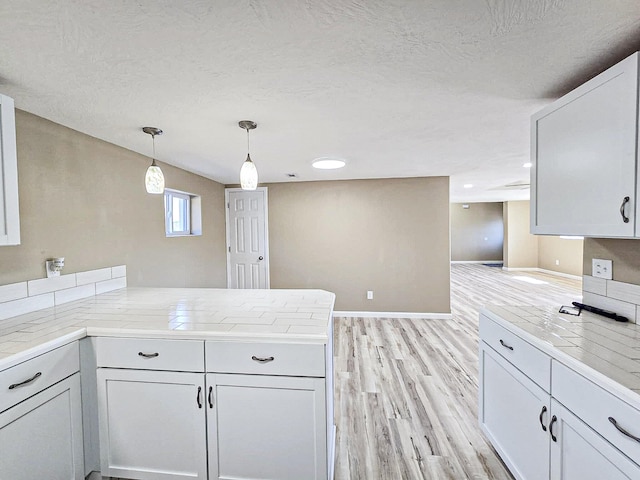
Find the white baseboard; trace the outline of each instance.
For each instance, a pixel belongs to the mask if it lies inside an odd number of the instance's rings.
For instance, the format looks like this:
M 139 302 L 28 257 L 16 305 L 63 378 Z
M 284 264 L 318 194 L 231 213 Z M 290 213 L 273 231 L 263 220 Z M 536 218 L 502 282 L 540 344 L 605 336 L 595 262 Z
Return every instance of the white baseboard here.
M 437 319 L 452 319 L 452 313 L 430 313 L 408 312 L 382 312 L 360 311 L 334 311 L 334 317 L 351 317 L 374 318 L 414 318 Z
M 566 278 L 576 279 L 577 280 L 581 280 L 583 276 L 569 274 L 561 272 L 533 267 L 512 268 L 506 267 L 502 267 L 503 270 L 512 272 L 513 271 L 532 271 L 542 273 L 549 274 Z
M 454 264 L 478 264 L 493 263 L 491 264 L 499 263 L 503 263 L 503 260 L 481 260 L 477 261 L 452 261 L 449 263 Z

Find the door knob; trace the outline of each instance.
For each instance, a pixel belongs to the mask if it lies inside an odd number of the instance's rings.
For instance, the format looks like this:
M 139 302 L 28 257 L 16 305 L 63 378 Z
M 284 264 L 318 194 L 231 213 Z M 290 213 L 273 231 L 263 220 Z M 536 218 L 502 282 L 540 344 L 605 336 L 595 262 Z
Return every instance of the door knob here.
M 258 260 L 260 261 L 264 259 L 264 257 L 263 256 L 259 256 Z

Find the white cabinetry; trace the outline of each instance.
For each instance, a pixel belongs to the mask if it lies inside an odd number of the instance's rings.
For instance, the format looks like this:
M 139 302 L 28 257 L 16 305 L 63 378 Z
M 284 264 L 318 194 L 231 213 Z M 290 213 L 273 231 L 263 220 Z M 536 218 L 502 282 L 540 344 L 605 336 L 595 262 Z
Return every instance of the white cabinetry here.
M 204 398 L 204 343 L 197 341 L 180 341 L 149 339 L 98 338 L 96 344 L 99 426 L 101 465 L 101 475 L 106 476 L 151 480 L 206 479 L 206 424 Z
M 479 414 L 482 429 L 516 478 L 523 479 L 538 479 L 547 478 L 549 471 L 549 437 L 546 431 L 550 416 L 549 411 L 550 395 L 539 387 L 530 379 L 503 358 L 485 343 L 481 341 L 480 360 L 481 391 Z
M 620 428 L 636 429 L 640 418 L 640 412 L 569 368 L 562 363 L 540 351 L 516 334 L 481 314 L 480 319 L 480 363 L 479 418 L 482 429 L 516 478 L 523 480 L 553 479 L 564 480 L 640 479 L 640 466 L 633 462 L 640 460 L 640 442 L 632 438 L 627 430 L 623 433 L 613 425 L 609 417 L 617 421 Z M 531 368 L 538 355 L 546 356 L 551 382 L 534 382 L 530 374 L 540 373 L 540 366 Z M 535 350 L 539 353 L 530 355 Z
M 82 414 L 80 387 L 78 348 L 76 342 L 0 372 L 0 387 L 3 400 L 11 399 L 13 406 L 3 403 L 0 415 L 0 479 L 23 480 L 39 479 L 80 480 L 84 478 L 83 455 Z
M 17 154 L 16 147 L 15 114 L 13 99 L 0 94 L 0 245 L 20 245 L 20 234 L 18 192 Z
M 325 387 L 323 378 L 289 377 L 229 374 L 207 374 L 207 384 L 210 391 L 208 398 L 209 479 L 326 480 L 326 444 Z
M 553 422 L 550 426 L 552 439 L 551 448 L 551 478 L 555 480 L 635 480 L 640 478 L 640 467 L 634 463 L 553 398 L 552 403 L 552 417 Z
M 206 441 L 203 375 L 198 373 L 98 368 L 98 383 L 99 415 L 101 454 L 101 472 L 103 476 L 134 478 L 142 480 L 169 479 L 206 479 Z
M 308 344 L 248 343 L 207 341 L 205 345 L 207 372 L 217 372 L 207 374 L 208 403 L 211 414 L 208 418 L 209 458 L 209 479 L 284 480 L 325 480 L 329 474 L 328 455 L 330 444 L 327 439 L 332 429 L 332 419 L 328 414 L 332 400 L 327 393 L 325 375 L 327 371 L 324 345 Z
M 578 235 L 600 237 L 632 237 L 640 235 L 636 191 L 637 175 L 638 93 L 638 52 L 631 56 L 551 104 L 533 116 L 531 128 L 531 234 Z
M 143 480 L 169 479 L 324 480 L 330 476 L 332 463 L 328 458 L 331 442 L 326 439 L 333 433 L 331 392 L 327 392 L 325 372 L 331 369 L 326 362 L 327 346 L 314 344 L 253 343 L 206 341 L 182 340 L 117 338 L 96 338 L 96 353 L 99 421 L 102 475 Z

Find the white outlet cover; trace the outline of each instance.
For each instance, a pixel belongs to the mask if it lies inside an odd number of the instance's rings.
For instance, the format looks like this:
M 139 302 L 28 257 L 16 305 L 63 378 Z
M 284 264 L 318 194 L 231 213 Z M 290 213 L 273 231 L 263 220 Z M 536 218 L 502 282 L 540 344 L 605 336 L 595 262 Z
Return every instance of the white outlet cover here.
M 607 279 L 612 280 L 612 260 L 598 259 L 592 259 L 592 276 L 599 278 Z

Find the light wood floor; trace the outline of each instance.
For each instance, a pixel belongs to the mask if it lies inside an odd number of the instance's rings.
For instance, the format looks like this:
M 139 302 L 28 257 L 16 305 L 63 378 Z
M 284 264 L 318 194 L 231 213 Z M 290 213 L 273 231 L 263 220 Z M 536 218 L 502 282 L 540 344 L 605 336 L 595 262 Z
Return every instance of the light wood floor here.
M 477 418 L 478 370 L 478 311 L 484 304 L 537 305 L 565 305 L 581 298 L 581 281 L 551 275 L 529 272 L 505 272 L 498 268 L 472 264 L 453 264 L 451 274 L 451 294 L 453 318 L 449 320 L 425 319 L 335 318 L 335 370 L 337 441 L 336 480 L 475 479 L 513 479 L 480 431 Z

